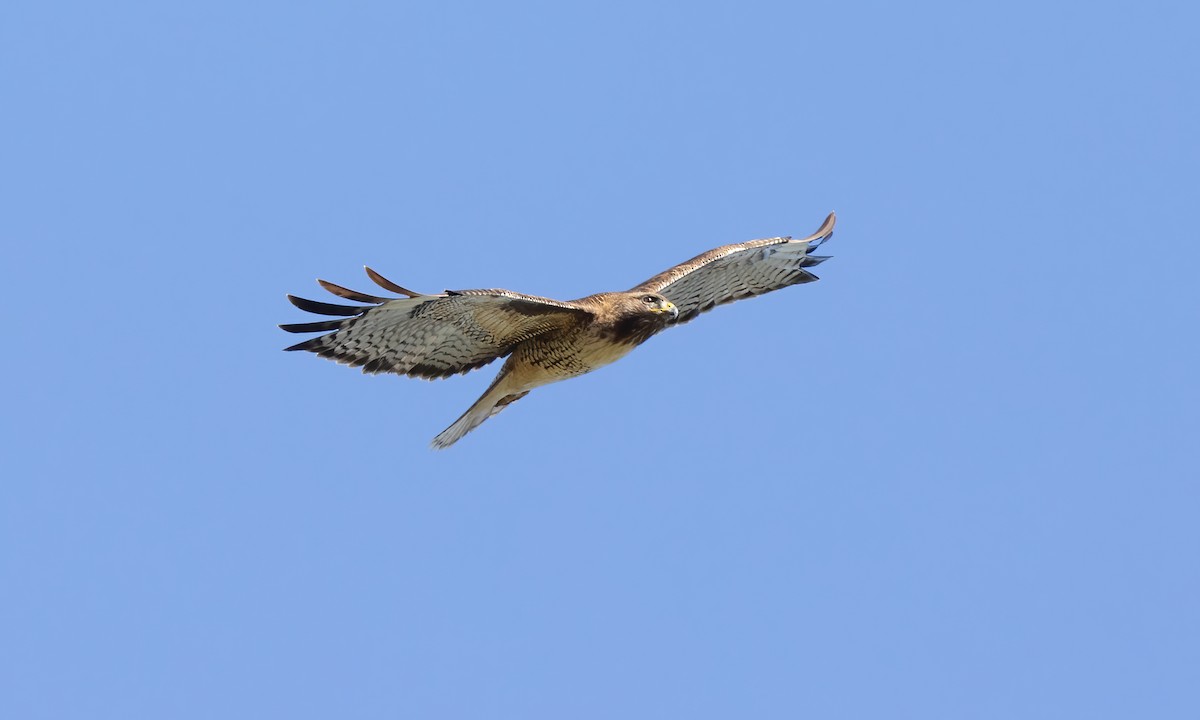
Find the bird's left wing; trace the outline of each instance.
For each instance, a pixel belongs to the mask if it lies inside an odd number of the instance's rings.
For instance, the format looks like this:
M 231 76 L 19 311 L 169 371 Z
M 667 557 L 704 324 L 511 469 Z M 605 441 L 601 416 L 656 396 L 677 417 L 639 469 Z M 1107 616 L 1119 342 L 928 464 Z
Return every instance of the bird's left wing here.
M 546 332 L 564 329 L 593 319 L 591 311 L 571 303 L 501 290 L 469 290 L 430 295 L 411 292 L 367 268 L 368 275 L 380 286 L 407 297 L 387 298 L 361 293 L 319 279 L 323 288 L 340 297 L 369 305 L 347 305 L 319 302 L 288 295 L 288 299 L 302 310 L 339 319 L 279 326 L 292 333 L 326 332 L 285 349 L 310 351 L 343 364 L 362 367 L 365 373 L 391 373 L 434 379 L 467 372 L 509 354 L 518 343 Z
M 832 236 L 836 216 L 832 212 L 814 234 L 802 239 L 783 237 L 757 240 L 716 248 L 665 271 L 632 288 L 633 292 L 658 292 L 678 307 L 679 313 L 676 324 L 685 322 L 718 305 L 765 293 L 791 285 L 816 281 L 817 277 L 806 269 L 824 261 L 829 256 L 815 256 L 807 254 Z

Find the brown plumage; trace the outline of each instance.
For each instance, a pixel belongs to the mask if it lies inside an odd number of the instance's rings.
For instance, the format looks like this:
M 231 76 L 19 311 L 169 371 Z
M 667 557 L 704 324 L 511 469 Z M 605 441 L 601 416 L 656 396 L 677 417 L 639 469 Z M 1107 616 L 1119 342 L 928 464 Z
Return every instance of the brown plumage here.
M 388 298 L 361 293 L 318 279 L 323 288 L 342 298 L 369 305 L 344 305 L 319 302 L 288 295 L 288 299 L 301 310 L 342 319 L 279 326 L 290 333 L 327 332 L 285 349 L 311 352 L 374 373 L 389 373 L 434 379 L 467 372 L 505 356 L 509 357 L 486 392 L 454 423 L 433 440 L 433 447 L 446 448 L 490 417 L 539 386 L 580 375 L 617 360 L 664 328 L 688 321 L 715 306 L 818 278 L 806 269 L 828 259 L 807 253 L 831 237 L 836 217 L 831 213 L 817 232 L 801 240 L 779 237 L 725 246 L 711 250 L 655 276 L 625 292 L 600 293 L 572 301 L 560 301 L 497 289 L 453 291 L 431 296 L 407 290 L 367 268 L 366 272 L 377 285 L 404 297 Z

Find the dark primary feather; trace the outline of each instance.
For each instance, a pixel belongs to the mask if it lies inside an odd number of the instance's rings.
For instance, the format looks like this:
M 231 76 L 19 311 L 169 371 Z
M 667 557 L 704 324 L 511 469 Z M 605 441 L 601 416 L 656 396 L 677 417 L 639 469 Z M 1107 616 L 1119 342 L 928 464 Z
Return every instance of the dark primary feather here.
M 280 328 L 291 333 L 300 333 L 325 332 L 335 330 L 341 327 L 347 321 L 343 320 L 325 321 L 304 323 L 284 324 L 279 325 Z M 287 350 L 302 349 L 295 346 L 287 348 Z
M 356 306 L 339 305 L 315 301 L 295 296 L 289 294 L 287 297 L 290 302 L 297 307 L 308 312 L 316 314 L 336 316 L 353 316 L 361 314 L 364 308 Z
M 400 286 L 384 277 L 369 267 L 364 267 L 365 272 L 375 283 L 388 290 L 409 297 L 417 297 L 421 295 Z
M 317 282 L 325 289 L 329 292 L 340 297 L 358 302 L 380 304 L 387 301 L 388 299 L 351 290 L 324 280 L 318 279 Z
M 808 251 L 819 246 L 832 236 L 836 217 L 832 212 L 815 234 L 802 239 L 783 237 L 757 240 L 716 248 L 667 270 L 634 287 L 632 291 L 661 293 L 680 310 L 675 324 L 686 322 L 718 305 L 761 294 L 787 286 L 815 281 L 817 277 L 806 269 L 824 261 L 829 256 L 809 256 Z

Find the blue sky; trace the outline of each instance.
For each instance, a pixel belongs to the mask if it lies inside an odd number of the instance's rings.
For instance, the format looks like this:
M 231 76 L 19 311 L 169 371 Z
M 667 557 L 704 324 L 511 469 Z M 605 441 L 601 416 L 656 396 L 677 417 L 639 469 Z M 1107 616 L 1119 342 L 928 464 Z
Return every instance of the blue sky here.
M 1200 477 L 1195 206 L 1200 195 L 1197 12 L 1187 4 L 595 3 L 16 3 L 0 9 L 0 223 L 8 300 L 0 554 L 0 716 L 18 718 L 504 717 L 1195 718 L 1200 711 Z M 274 325 L 304 319 L 283 294 L 319 295 L 314 276 L 366 290 L 363 263 L 418 291 L 494 286 L 564 298 L 626 287 L 717 244 L 812 231 L 831 209 L 840 217 L 819 282 L 717 310 L 589 376 L 539 390 L 443 453 L 427 444 L 483 391 L 495 368 L 438 383 L 361 374 L 305 354 L 279 352 L 292 341 Z

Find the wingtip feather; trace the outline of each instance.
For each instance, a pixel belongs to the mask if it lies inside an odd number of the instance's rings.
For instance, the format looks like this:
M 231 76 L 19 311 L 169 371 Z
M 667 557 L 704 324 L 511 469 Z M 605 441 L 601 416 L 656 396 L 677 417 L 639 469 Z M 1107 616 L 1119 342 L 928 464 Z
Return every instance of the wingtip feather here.
M 321 337 L 316 337 L 298 343 L 285 348 L 283 350 L 288 352 L 295 351 L 311 351 L 316 352 L 321 345 Z
M 340 329 L 346 321 L 342 320 L 331 320 L 306 323 L 279 324 L 278 327 L 290 333 L 326 332 Z
M 339 316 L 352 316 L 360 314 L 369 308 L 357 306 L 338 305 L 316 301 L 288 294 L 287 299 L 295 306 L 302 310 L 316 314 Z
M 831 212 L 827 217 L 819 228 L 811 235 L 798 241 L 804 243 L 808 243 L 808 250 L 815 249 L 831 238 L 836 222 L 836 214 Z
M 324 289 L 334 295 L 345 299 L 360 302 L 376 304 L 381 304 L 387 302 L 389 298 L 384 298 L 355 291 L 322 279 L 318 278 L 317 283 Z
M 390 291 L 412 298 L 419 297 L 420 293 L 409 290 L 389 280 L 368 266 L 364 266 L 365 273 L 378 285 Z

